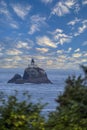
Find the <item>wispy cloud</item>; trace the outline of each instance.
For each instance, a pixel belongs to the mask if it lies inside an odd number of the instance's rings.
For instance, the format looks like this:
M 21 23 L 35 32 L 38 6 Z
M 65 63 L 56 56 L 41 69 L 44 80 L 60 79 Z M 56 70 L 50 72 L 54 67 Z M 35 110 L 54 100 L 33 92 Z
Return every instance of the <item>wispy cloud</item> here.
M 13 61 L 17 61 L 15 62 L 20 61 L 23 59 L 19 56 L 17 55 L 13 56 L 10 58 L 11 57 L 5 58 L 5 61 L 9 62 Z
M 6 54 L 9 55 L 17 55 L 22 54 L 22 51 L 21 51 L 17 49 L 10 49 L 6 51 Z
M 78 58 L 82 56 L 82 54 L 80 53 L 75 53 L 72 55 L 74 58 Z
M 73 52 L 80 52 L 80 48 L 78 48 Z
M 86 58 L 86 62 L 87 60 L 87 52 L 85 52 L 84 55 Z
M 64 33 L 63 30 L 59 29 L 56 29 L 53 33 L 54 40 L 58 43 L 56 44 L 60 44 L 63 45 L 65 43 L 69 43 L 71 41 L 72 37 L 73 36 L 70 36 Z
M 64 4 L 69 8 L 74 8 L 72 7 L 76 4 L 77 0 L 66 0 Z
M 73 35 L 76 36 L 77 36 L 84 32 L 86 29 L 87 31 L 87 20 L 83 20 L 82 22 L 81 20 L 81 26 L 79 26 L 77 32 Z
M 46 46 L 50 47 L 55 48 L 57 47 L 56 43 L 53 42 L 49 37 L 45 36 L 41 37 L 37 37 L 36 40 L 38 45 L 42 46 Z
M 4 48 L 1 44 L 0 42 L 0 53 Z
M 17 16 L 24 20 L 25 18 L 28 14 L 31 9 L 31 5 L 27 5 L 17 4 L 12 4 L 12 7 Z
M 40 28 L 38 24 L 32 24 L 28 33 L 29 34 L 31 35 L 38 31 L 40 31 Z
M 53 15 L 63 16 L 64 15 L 70 13 L 69 9 L 64 3 L 60 1 L 60 2 L 57 3 L 53 9 L 51 13 Z
M 71 9 L 73 9 L 74 8 L 77 11 L 77 0 L 66 0 L 65 2 L 64 0 L 57 2 L 53 9 L 52 9 L 51 15 L 64 16 L 65 14 L 69 14 L 71 12 Z M 79 8 L 79 7 L 78 7 Z M 79 9 L 78 10 L 79 10 Z
M 48 52 L 49 49 L 47 48 L 36 48 L 36 50 L 42 53 L 44 53 Z
M 71 52 L 72 50 L 71 46 L 70 48 L 69 46 L 68 50 L 62 50 L 64 49 L 60 50 L 57 50 L 58 55 L 61 54 L 66 54 Z
M 7 7 L 7 3 L 6 2 L 1 0 L 0 3 L 0 14 L 3 15 L 4 18 L 5 16 L 6 20 L 11 20 L 12 18 L 11 19 L 11 14 L 8 9 Z
M 78 36 L 83 33 L 87 30 L 87 19 L 82 20 L 84 19 L 79 19 L 76 17 L 75 19 L 67 23 L 67 25 L 70 25 L 73 31 L 72 34 L 74 36 Z
M 83 5 L 87 5 L 87 0 L 83 0 L 82 3 Z
M 84 41 L 82 45 L 85 46 L 87 46 L 87 41 Z
M 8 8 L 8 6 L 6 2 L 1 0 L 0 3 L 0 14 L 2 18 L 3 19 L 0 19 L 0 22 L 4 24 L 5 25 L 7 25 L 15 29 L 18 29 L 19 27 L 18 23 L 14 20 L 11 13 Z M 4 17 L 2 17 L 2 16 L 3 16 Z
M 71 67 L 76 69 L 77 66 L 82 63 L 82 64 L 87 62 L 87 57 L 86 59 L 87 55 L 87 52 L 83 51 L 80 51 L 80 48 L 77 48 L 76 50 L 72 50 L 72 48 L 71 47 L 67 49 L 69 50 L 64 50 L 65 49 L 59 50 L 57 51 L 58 55 L 58 61 L 57 59 L 58 63 L 62 63 L 60 64 L 65 68 L 71 68 Z M 71 55 L 68 55 L 68 51 L 70 51 L 70 54 Z M 57 67 L 62 68 L 60 66 Z M 66 66 L 63 65 L 66 64 Z M 71 49 L 72 51 L 71 53 Z
M 85 25 L 81 25 L 83 26 L 78 28 L 78 32 L 79 34 L 84 32 L 87 28 L 87 26 L 84 24 Z
M 52 2 L 54 0 L 40 0 L 44 3 L 47 4 Z
M 64 52 L 64 50 L 57 50 L 58 55 L 59 54 L 63 54 Z
M 59 33 L 63 33 L 63 30 L 58 28 L 52 33 L 56 34 Z
M 67 53 L 70 53 L 72 50 L 71 46 L 70 48 L 69 46 Z
M 31 47 L 30 48 L 27 42 L 25 42 L 20 41 L 16 44 L 16 48 L 21 48 L 30 49 Z
M 14 22 L 15 23 L 10 23 L 10 26 L 15 29 L 18 29 L 19 28 L 18 24 Z
M 1 53 L 0 51 L 0 60 L 3 55 L 2 51 Z
M 30 29 L 28 33 L 31 34 L 36 33 L 34 32 L 40 31 L 40 27 L 43 25 L 46 25 L 46 17 L 39 16 L 38 14 L 36 15 L 31 16 L 31 20 L 30 18 L 31 22 L 31 24 Z
M 79 19 L 76 17 L 75 19 L 67 23 L 67 25 L 69 25 L 73 26 L 81 21 L 81 19 Z

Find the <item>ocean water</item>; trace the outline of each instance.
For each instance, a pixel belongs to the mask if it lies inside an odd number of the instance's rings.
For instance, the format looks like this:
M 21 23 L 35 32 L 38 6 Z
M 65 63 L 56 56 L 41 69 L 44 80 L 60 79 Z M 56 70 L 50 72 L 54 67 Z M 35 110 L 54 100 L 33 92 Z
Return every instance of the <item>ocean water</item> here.
M 6 94 L 10 95 L 14 95 L 15 91 L 16 90 L 17 90 L 19 95 L 18 97 L 21 101 L 23 97 L 22 98 L 22 93 L 26 91 L 31 95 L 31 98 L 32 102 L 37 103 L 40 99 L 42 104 L 47 103 L 49 104 L 47 105 L 46 106 L 43 110 L 46 114 L 46 112 L 50 113 L 48 112 L 53 111 L 55 110 L 57 105 L 58 105 L 55 101 L 55 100 L 58 96 L 59 95 L 64 92 L 65 82 L 66 78 L 70 75 L 78 75 L 82 72 L 75 71 L 61 70 L 46 70 L 46 72 L 48 76 L 48 77 L 52 82 L 54 84 L 33 84 L 29 83 L 25 84 L 11 84 L 7 83 L 9 79 L 11 79 L 14 75 L 14 74 L 18 73 L 22 75 L 23 75 L 24 69 L 0 69 L 0 91 L 2 91 Z

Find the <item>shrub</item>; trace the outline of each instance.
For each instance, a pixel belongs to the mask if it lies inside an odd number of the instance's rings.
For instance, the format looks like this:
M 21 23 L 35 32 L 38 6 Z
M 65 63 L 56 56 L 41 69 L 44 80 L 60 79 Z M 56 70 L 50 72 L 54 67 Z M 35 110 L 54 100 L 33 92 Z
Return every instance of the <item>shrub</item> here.
M 5 100 L 4 98 L 2 94 L 1 94 L 2 99 L 0 101 L 0 128 L 2 130 L 45 130 L 44 127 L 45 122 L 43 117 L 41 115 L 41 111 L 44 106 L 39 103 L 35 104 L 30 101 L 30 96 L 26 94 L 22 94 L 27 97 L 25 98 L 28 100 L 25 100 L 19 101 L 17 97 L 17 95 L 12 96 L 8 96 Z

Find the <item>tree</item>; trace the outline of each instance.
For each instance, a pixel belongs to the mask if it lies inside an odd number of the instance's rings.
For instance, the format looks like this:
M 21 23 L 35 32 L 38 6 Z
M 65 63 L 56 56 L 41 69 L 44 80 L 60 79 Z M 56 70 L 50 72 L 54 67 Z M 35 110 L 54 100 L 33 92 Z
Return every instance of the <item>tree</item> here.
M 84 82 L 83 77 L 82 79 L 80 75 L 77 79 L 75 76 L 69 77 L 71 76 L 69 76 L 66 81 L 66 84 L 65 89 L 62 95 L 58 96 L 58 99 L 57 97 L 56 101 L 58 104 L 58 105 L 55 112 L 51 112 L 49 116 L 49 118 L 47 124 L 47 130 L 65 130 L 63 129 L 68 130 L 87 130 L 87 86 L 85 86 L 83 82 Z
M 87 66 L 81 65 L 80 66 L 82 69 L 85 75 L 86 80 L 87 78 Z

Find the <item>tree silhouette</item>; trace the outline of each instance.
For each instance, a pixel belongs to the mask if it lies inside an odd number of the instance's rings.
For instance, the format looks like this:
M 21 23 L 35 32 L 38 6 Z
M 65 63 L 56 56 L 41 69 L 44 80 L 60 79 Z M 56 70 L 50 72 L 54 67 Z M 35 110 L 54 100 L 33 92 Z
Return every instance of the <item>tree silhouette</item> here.
M 85 75 L 86 80 L 87 78 L 87 66 L 81 65 L 80 66 L 82 69 Z

